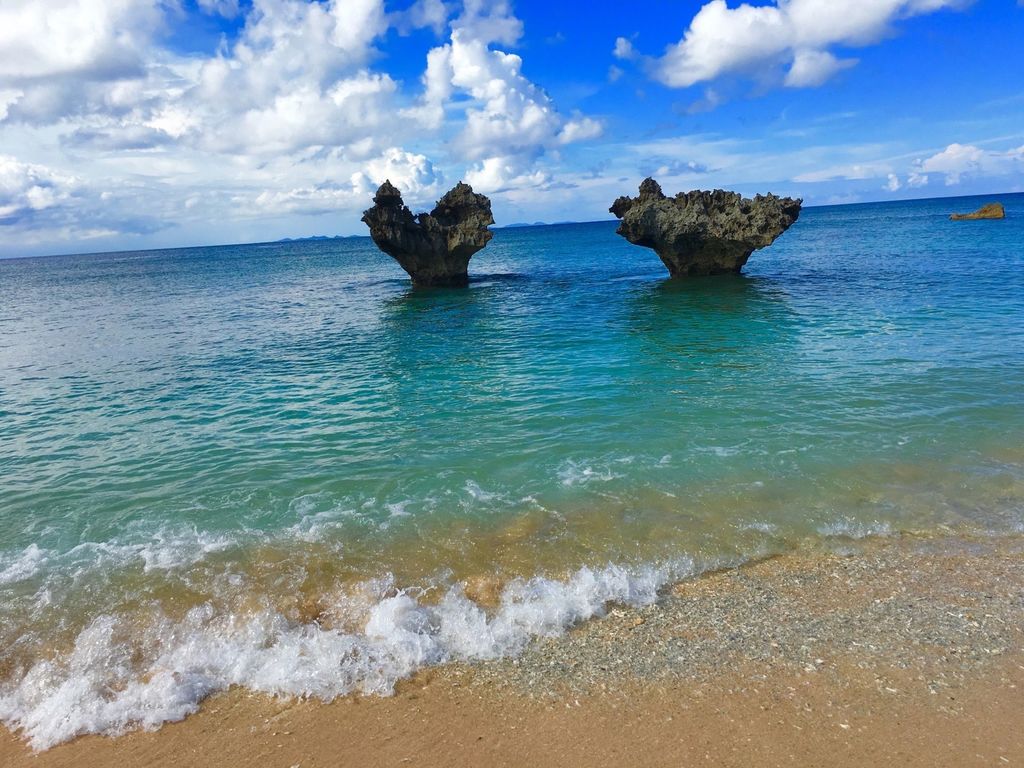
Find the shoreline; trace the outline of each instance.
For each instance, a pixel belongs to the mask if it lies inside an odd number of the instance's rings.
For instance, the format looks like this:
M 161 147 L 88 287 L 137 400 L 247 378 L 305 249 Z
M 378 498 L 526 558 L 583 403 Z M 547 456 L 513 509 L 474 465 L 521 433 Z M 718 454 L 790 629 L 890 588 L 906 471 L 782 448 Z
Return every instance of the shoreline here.
M 586 622 L 563 636 L 534 642 L 519 658 L 425 669 L 389 698 L 345 697 L 330 703 L 276 699 L 236 689 L 207 698 L 197 714 L 153 732 L 134 732 L 118 737 L 87 736 L 36 754 L 15 735 L 0 728 L 0 764 L 6 766 L 231 765 L 540 765 L 821 764 L 1000 765 L 1024 763 L 1024 738 L 1018 723 L 1024 701 L 1024 536 L 994 539 L 918 539 L 907 537 L 858 542 L 852 555 L 796 552 L 683 581 L 665 590 L 657 604 L 639 609 L 612 607 L 604 618 Z

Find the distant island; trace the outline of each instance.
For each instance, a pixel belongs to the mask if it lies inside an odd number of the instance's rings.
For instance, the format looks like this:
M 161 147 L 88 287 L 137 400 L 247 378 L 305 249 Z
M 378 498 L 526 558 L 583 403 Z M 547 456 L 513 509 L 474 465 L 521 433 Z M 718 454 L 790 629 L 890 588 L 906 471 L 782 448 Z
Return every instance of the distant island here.
M 276 241 L 281 243 L 294 242 L 320 241 L 340 240 L 361 237 L 365 237 L 362 235 L 340 235 L 330 236 L 320 235 L 296 238 L 291 238 L 287 237 Z
M 538 221 L 531 223 L 519 222 L 501 225 L 497 228 L 509 229 L 507 228 L 517 228 L 543 226 L 551 226 L 568 224 L 589 223 L 589 222 L 567 221 L 559 221 L 548 223 L 549 222 Z

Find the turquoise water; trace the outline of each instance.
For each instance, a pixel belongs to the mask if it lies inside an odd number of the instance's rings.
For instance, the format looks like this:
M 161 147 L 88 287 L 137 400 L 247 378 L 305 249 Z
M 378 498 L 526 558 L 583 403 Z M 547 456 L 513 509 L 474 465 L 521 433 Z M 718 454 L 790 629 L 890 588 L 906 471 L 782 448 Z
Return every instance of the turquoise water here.
M 986 199 L 936 200 L 810 209 L 773 247 L 754 254 L 743 276 L 670 281 L 654 253 L 618 239 L 610 222 L 501 230 L 472 263 L 469 289 L 412 290 L 400 269 L 366 238 L 0 261 L 0 718 L 44 747 L 83 732 L 120 730 L 182 717 L 206 694 L 236 683 L 257 690 L 328 698 L 351 691 L 382 692 L 424 664 L 513 653 L 530 638 L 600 613 L 608 600 L 648 602 L 665 581 L 764 554 L 896 533 L 1015 535 L 1024 525 L 1024 195 L 1005 195 L 1005 222 L 948 222 L 950 210 L 972 210 Z

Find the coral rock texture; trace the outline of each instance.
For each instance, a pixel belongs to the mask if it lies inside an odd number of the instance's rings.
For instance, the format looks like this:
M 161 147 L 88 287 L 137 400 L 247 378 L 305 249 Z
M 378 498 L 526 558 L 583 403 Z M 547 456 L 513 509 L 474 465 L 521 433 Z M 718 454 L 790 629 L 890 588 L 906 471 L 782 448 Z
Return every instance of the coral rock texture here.
M 487 226 L 494 223 L 490 201 L 486 196 L 474 193 L 470 186 L 461 182 L 443 196 L 431 212 L 414 215 L 404 203 L 400 191 L 386 180 L 379 188 L 374 198 L 374 206 L 364 212 L 362 219 L 370 228 L 371 237 L 380 249 L 394 258 L 418 286 L 462 286 L 468 284 L 468 265 L 471 257 L 488 243 L 492 236 Z
M 955 221 L 966 220 L 995 219 L 1005 219 L 1005 211 L 1003 205 L 997 202 L 993 202 L 985 205 L 976 211 L 969 213 L 955 213 L 950 215 L 950 219 Z
M 666 197 L 655 180 L 648 178 L 641 183 L 638 197 L 619 197 L 609 209 L 622 222 L 616 232 L 633 244 L 654 249 L 673 277 L 738 273 L 754 251 L 770 245 L 797 220 L 803 200 L 768 195 L 743 198 L 740 194 L 721 190 L 680 193 L 674 197 Z

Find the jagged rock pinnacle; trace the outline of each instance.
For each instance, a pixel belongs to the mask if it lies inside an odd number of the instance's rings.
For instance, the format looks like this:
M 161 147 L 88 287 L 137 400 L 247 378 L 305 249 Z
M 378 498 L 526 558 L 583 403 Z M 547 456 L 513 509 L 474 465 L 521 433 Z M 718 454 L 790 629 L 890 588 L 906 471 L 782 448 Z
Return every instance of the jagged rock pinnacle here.
M 414 215 L 402 200 L 400 191 L 387 179 L 378 189 L 374 197 L 374 206 L 364 212 L 362 219 L 370 228 L 371 237 L 381 250 L 393 257 L 410 276 L 416 286 L 460 286 L 468 283 L 468 264 L 471 257 L 488 243 L 492 235 L 487 225 L 494 223 L 489 200 L 486 196 L 474 193 L 469 185 L 460 182 L 440 199 L 432 212 Z
M 673 277 L 734 273 L 740 272 L 753 251 L 768 246 L 798 219 L 802 203 L 800 199 L 782 198 L 770 194 L 747 199 L 737 193 L 720 190 L 681 193 L 671 198 L 664 195 L 659 184 L 653 178 L 647 178 L 640 185 L 638 198 L 619 197 L 608 210 L 623 221 L 616 232 L 634 244 L 654 249 Z

